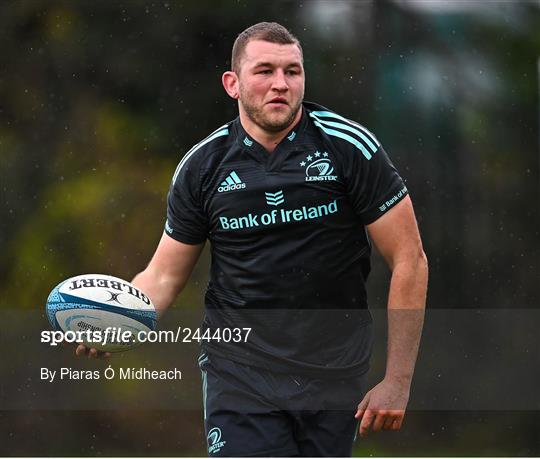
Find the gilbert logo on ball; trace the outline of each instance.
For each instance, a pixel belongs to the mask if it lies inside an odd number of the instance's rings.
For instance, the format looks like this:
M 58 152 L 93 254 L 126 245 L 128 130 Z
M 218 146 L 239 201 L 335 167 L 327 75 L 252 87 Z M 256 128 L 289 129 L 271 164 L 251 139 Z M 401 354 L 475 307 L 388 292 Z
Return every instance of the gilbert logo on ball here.
M 48 298 L 46 308 L 48 319 L 55 330 L 65 332 L 92 332 L 92 337 L 108 335 L 108 339 L 87 341 L 83 339 L 83 343 L 100 350 L 111 352 L 116 352 L 130 349 L 138 345 L 137 337 L 140 332 L 146 333 L 156 329 L 157 316 L 156 311 L 150 299 L 142 291 L 126 281 L 113 276 L 98 274 L 85 274 L 68 279 L 62 282 L 53 289 Z M 120 332 L 127 332 L 132 338 L 127 341 L 114 339 L 114 336 L 120 336 Z M 114 330 L 115 334 L 110 332 Z

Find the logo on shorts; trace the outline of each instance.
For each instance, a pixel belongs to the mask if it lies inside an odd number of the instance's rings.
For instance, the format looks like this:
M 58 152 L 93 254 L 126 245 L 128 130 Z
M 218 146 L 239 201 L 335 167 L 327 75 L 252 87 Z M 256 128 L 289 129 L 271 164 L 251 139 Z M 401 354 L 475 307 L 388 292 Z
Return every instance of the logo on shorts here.
M 216 453 L 221 450 L 221 448 L 225 445 L 226 441 L 221 441 L 221 435 L 222 437 L 221 429 L 217 427 L 213 427 L 209 432 L 207 437 L 208 443 L 208 454 Z
M 305 181 L 337 181 L 337 176 L 331 174 L 334 172 L 334 168 L 327 152 L 322 152 L 317 151 L 313 154 L 308 154 L 304 161 L 300 161 L 300 166 L 305 167 L 305 175 L 306 173 Z

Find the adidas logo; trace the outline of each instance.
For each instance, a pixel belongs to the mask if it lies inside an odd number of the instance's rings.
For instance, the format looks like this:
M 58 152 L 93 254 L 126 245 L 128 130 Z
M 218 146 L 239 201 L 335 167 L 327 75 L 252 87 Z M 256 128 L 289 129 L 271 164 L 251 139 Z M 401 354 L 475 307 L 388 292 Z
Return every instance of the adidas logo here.
M 237 190 L 241 189 L 246 188 L 246 184 L 242 182 L 234 170 L 229 175 L 221 184 L 218 188 L 218 192 L 224 192 Z

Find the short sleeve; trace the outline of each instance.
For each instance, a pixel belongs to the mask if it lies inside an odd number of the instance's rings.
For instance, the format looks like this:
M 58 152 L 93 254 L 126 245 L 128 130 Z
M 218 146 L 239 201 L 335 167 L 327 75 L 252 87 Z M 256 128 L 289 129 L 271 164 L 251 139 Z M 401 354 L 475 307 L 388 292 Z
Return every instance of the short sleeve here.
M 167 199 L 167 221 L 165 225 L 165 230 L 168 235 L 174 239 L 187 244 L 199 244 L 206 240 L 208 232 L 208 220 L 203 210 L 203 207 L 200 201 L 200 189 L 198 169 L 194 165 L 192 161 L 183 162 L 182 160 L 177 168 L 170 187 Z
M 357 150 L 352 153 L 351 166 L 348 170 L 348 194 L 355 210 L 365 225 L 372 223 L 394 206 L 406 196 L 408 192 L 403 180 L 400 176 L 383 148 L 380 145 L 376 152 L 368 159 Z

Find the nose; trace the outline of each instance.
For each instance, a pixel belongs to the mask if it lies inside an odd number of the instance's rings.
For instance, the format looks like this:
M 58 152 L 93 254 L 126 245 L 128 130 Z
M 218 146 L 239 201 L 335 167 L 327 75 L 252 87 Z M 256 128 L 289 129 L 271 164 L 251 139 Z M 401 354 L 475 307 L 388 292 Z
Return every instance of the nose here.
M 288 90 L 288 84 L 286 80 L 284 71 L 282 69 L 278 69 L 274 74 L 274 77 L 272 83 L 272 89 L 273 89 L 279 92 L 283 92 L 287 90 Z

